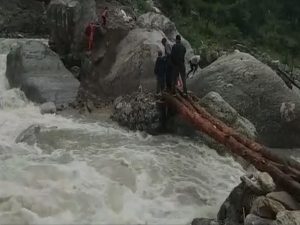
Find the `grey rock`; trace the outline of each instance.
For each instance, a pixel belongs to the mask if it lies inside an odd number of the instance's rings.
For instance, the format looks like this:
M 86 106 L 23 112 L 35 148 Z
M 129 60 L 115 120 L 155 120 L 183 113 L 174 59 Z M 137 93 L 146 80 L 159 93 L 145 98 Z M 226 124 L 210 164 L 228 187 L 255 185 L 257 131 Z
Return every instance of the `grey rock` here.
M 266 218 L 268 219 L 275 220 L 278 213 L 286 210 L 284 206 L 280 203 L 276 201 L 271 199 L 264 196 L 261 196 L 254 200 L 251 210 L 251 214 L 253 214 L 262 218 Z
M 46 103 L 45 103 L 40 106 L 40 110 L 41 114 L 55 114 L 57 110 L 55 104 L 52 102 L 48 102 Z
M 106 54 L 111 54 L 108 52 L 117 52 L 116 56 L 112 59 L 110 55 L 104 56 L 105 60 L 101 62 L 96 70 L 94 70 L 94 76 L 98 76 L 98 82 L 96 87 L 100 96 L 116 97 L 122 95 L 129 94 L 136 91 L 141 87 L 146 90 L 151 91 L 155 89 L 156 85 L 156 81 L 153 70 L 158 50 L 162 49 L 161 40 L 164 36 L 162 32 L 158 30 L 150 30 L 137 28 L 132 30 L 117 44 L 112 43 L 110 48 Z
M 278 213 L 277 218 L 273 225 L 300 225 L 300 211 L 283 211 Z
M 246 185 L 246 187 L 250 189 L 255 193 L 259 195 L 259 194 L 263 194 L 264 192 L 262 188 L 258 182 L 258 181 L 253 175 L 252 179 L 250 178 L 246 175 L 241 177 L 242 182 Z
M 133 130 L 147 131 L 151 131 L 157 128 L 159 124 L 159 112 L 155 104 L 155 99 L 152 93 L 136 92 L 131 95 L 127 95 L 122 97 L 118 97 L 114 102 L 114 109 L 112 119 L 117 122 L 121 125 Z
M 240 115 L 235 109 L 224 100 L 221 95 L 215 92 L 210 92 L 202 98 L 200 102 L 201 106 L 205 107 L 206 110 L 214 116 L 224 122 L 228 125 L 236 130 L 240 133 L 243 134 L 249 138 L 254 139 L 255 139 L 256 135 L 256 129 L 252 123 L 248 120 Z
M 244 220 L 244 215 L 246 215 L 249 213 L 254 199 L 257 198 L 257 195 L 243 183 L 242 183 L 236 187 L 230 194 L 229 196 L 222 205 L 218 213 L 217 217 L 220 224 L 240 225 L 243 224 Z
M 269 193 L 275 190 L 276 189 L 276 185 L 273 180 L 273 179 L 268 173 L 262 172 L 264 173 L 259 173 L 258 177 L 258 181 L 262 188 L 266 193 Z
M 265 144 L 271 147 L 295 147 L 300 146 L 300 140 L 298 135 L 300 131 L 300 99 L 298 94 L 288 88 L 283 81 L 272 69 L 248 54 L 240 52 L 236 52 L 229 55 L 223 56 L 209 66 L 198 72 L 192 78 L 188 80 L 188 85 L 189 89 L 201 97 L 212 91 L 222 94 L 223 99 L 234 108 L 241 115 L 251 121 L 257 129 L 257 137 Z M 295 119 L 289 122 L 282 120 L 280 111 L 281 105 L 285 102 L 289 102 L 295 105 L 294 113 Z M 229 83 L 234 86 L 228 87 Z
M 219 225 L 219 224 L 216 220 L 212 219 L 198 218 L 196 219 L 194 219 L 191 224 L 192 225 Z
M 7 70 L 6 74 L 11 87 L 16 87 L 21 89 L 26 95 L 28 99 L 38 103 L 50 102 L 54 102 L 56 106 L 72 103 L 76 99 L 79 83 L 73 76 L 64 66 L 57 55 L 41 42 L 32 40 L 24 43 L 20 43 L 14 46 L 8 55 L 7 60 Z
M 273 192 L 268 194 L 267 197 L 269 198 L 277 201 L 284 205 L 287 210 L 300 210 L 300 206 L 299 202 L 296 201 L 291 195 L 286 192 L 282 191 L 283 192 Z
M 94 0 L 52 0 L 48 6 L 47 15 L 49 21 L 50 29 L 50 34 L 51 45 L 54 45 L 53 49 L 61 55 L 65 55 L 71 53 L 75 55 L 80 53 L 84 49 L 86 41 L 84 32 L 87 25 L 92 21 L 96 19 L 96 4 Z
M 265 219 L 252 214 L 250 214 L 245 218 L 244 225 L 273 225 L 273 220 Z
M 19 134 L 15 141 L 17 143 L 21 143 L 23 142 L 28 144 L 31 145 L 35 144 L 37 141 L 37 136 L 40 132 L 41 131 L 41 127 L 38 125 L 32 125 Z
M 0 31 L 1 37 L 12 38 L 28 37 L 39 36 L 44 36 L 48 34 L 47 23 L 46 18 L 44 14 L 44 5 L 42 2 L 34 0 L 29 0 L 25 1 L 21 0 L 11 0 L 7 1 L 3 0 L 0 3 L 1 7 L 0 8 L 0 25 L 1 29 Z

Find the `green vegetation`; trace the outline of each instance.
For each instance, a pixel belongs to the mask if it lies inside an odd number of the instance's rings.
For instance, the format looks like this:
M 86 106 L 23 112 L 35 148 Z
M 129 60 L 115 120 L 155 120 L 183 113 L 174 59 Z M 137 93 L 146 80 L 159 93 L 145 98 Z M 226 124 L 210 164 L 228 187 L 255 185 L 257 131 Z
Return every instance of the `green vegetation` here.
M 208 48 L 226 49 L 232 46 L 236 42 L 244 44 L 258 49 L 269 54 L 274 58 L 278 58 L 285 63 L 293 64 L 294 60 L 298 64 L 300 64 L 300 0 L 156 0 L 155 2 L 159 5 L 163 12 L 175 22 L 177 27 L 186 39 L 187 38 L 195 49 L 210 47 Z M 149 5 L 146 0 L 118 0 L 122 2 L 127 2 L 136 9 L 139 13 L 143 13 L 149 10 Z
M 259 48 L 273 55 L 280 55 L 282 60 L 290 63 L 300 55 L 300 0 L 161 0 L 160 3 L 163 10 L 176 24 L 181 33 L 188 39 L 196 49 L 205 45 L 216 46 L 220 48 L 226 48 L 232 46 L 232 42 L 236 41 L 251 46 Z

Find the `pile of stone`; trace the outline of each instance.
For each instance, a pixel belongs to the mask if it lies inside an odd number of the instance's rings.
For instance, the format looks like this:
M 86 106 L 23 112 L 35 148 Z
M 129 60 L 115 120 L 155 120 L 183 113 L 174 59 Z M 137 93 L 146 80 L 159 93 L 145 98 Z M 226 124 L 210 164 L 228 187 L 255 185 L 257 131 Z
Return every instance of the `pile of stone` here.
M 159 127 L 159 119 L 160 115 L 156 105 L 154 94 L 141 92 L 136 92 L 131 95 L 122 96 L 117 98 L 114 102 L 114 111 L 112 115 L 112 119 L 117 122 L 122 126 L 126 127 L 132 130 L 147 131 L 154 130 Z
M 300 203 L 295 200 L 294 197 L 275 185 L 274 181 L 268 173 L 262 173 L 258 172 L 253 175 L 246 175 L 241 178 L 242 183 L 234 189 L 222 206 L 218 214 L 218 220 L 196 219 L 191 223 L 194 225 L 217 225 L 221 224 L 240 225 L 300 225 Z

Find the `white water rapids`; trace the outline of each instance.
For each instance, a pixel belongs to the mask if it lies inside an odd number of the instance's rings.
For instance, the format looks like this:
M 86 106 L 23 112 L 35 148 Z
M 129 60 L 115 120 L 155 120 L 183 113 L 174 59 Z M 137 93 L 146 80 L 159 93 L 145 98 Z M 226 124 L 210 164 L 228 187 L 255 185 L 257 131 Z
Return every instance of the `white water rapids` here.
M 216 151 L 187 139 L 167 135 L 156 137 L 123 130 L 111 122 L 103 121 L 88 121 L 77 118 L 68 118 L 56 115 L 41 115 L 38 107 L 26 100 L 23 93 L 17 89 L 9 89 L 5 78 L 6 64 L 6 55 L 0 55 L 0 205 L 0 224 L 28 225 L 35 224 L 179 224 L 186 224 L 196 217 L 215 217 L 220 206 L 233 188 L 239 182 L 239 178 L 243 173 L 241 167 L 232 159 L 219 156 Z M 40 124 L 44 128 L 37 143 L 33 145 L 15 142 L 16 137 L 25 129 L 34 124 Z

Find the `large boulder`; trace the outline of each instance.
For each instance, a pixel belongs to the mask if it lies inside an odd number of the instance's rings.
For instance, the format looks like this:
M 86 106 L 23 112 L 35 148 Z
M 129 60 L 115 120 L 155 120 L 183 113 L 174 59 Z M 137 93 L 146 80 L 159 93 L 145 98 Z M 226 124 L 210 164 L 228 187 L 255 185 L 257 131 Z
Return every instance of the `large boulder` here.
M 28 42 L 15 44 L 7 57 L 7 69 L 6 74 L 11 87 L 18 87 L 26 94 L 27 98 L 35 102 L 39 103 L 52 102 L 56 104 L 56 106 L 66 105 L 72 102 L 76 99 L 79 83 L 73 76 L 64 66 L 57 55 L 57 54 L 52 51 L 44 44 L 38 41 L 26 41 Z
M 61 55 L 65 55 L 70 53 L 75 54 L 79 53 L 84 49 L 85 45 L 85 34 L 84 32 L 86 27 L 91 21 L 96 19 L 96 5 L 95 0 L 52 0 L 48 7 L 47 14 L 49 23 L 50 35 L 50 39 L 51 45 L 55 51 Z
M 212 64 L 201 71 L 188 81 L 188 87 L 201 97 L 212 91 L 220 93 L 225 100 L 243 116 L 250 120 L 256 127 L 260 141 L 272 147 L 291 147 L 300 146 L 300 140 L 298 136 L 300 129 L 300 99 L 298 94 L 288 88 L 278 75 L 267 66 L 248 54 L 235 51 L 234 53 L 222 57 Z M 286 114 L 291 116 L 286 117 Z
M 46 17 L 44 14 L 44 3 L 39 1 L 33 0 L 0 0 L 0 35 L 3 37 L 10 37 L 8 38 L 17 37 L 21 37 L 44 36 L 48 34 L 48 29 L 46 21 Z
M 130 31 L 126 37 L 116 46 L 111 46 L 114 50 L 115 55 L 106 54 L 98 67 L 93 72 L 94 76 L 98 79 L 97 87 L 99 96 L 103 96 L 116 97 L 136 91 L 141 85 L 143 89 L 152 90 L 156 87 L 156 81 L 154 73 L 154 66 L 158 50 L 161 50 L 161 40 L 164 36 L 162 32 L 158 30 L 150 30 L 137 28 Z

